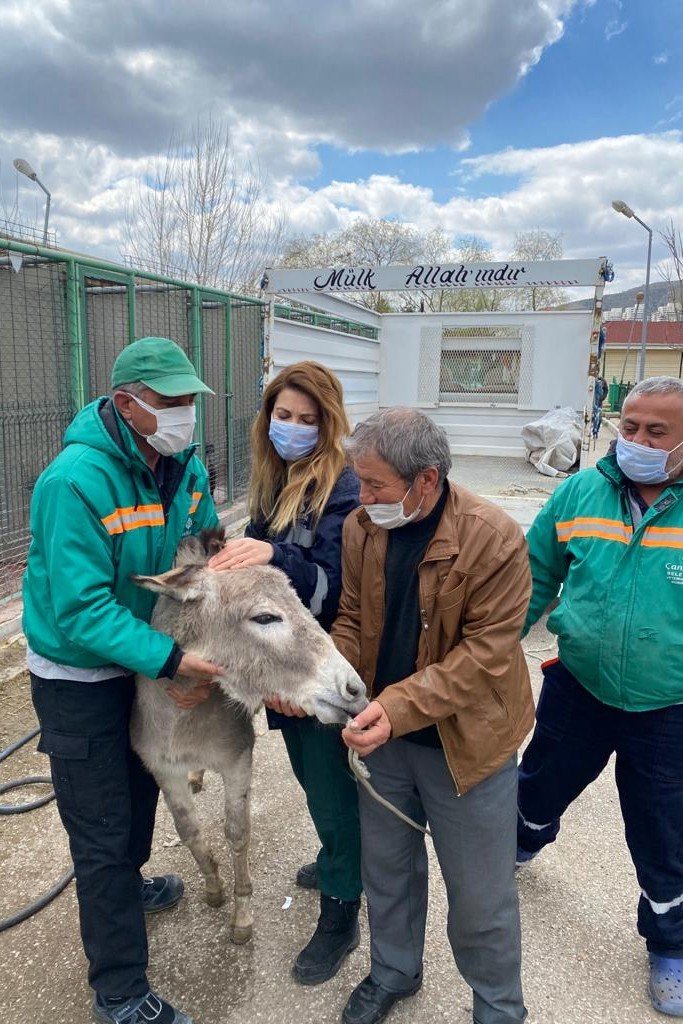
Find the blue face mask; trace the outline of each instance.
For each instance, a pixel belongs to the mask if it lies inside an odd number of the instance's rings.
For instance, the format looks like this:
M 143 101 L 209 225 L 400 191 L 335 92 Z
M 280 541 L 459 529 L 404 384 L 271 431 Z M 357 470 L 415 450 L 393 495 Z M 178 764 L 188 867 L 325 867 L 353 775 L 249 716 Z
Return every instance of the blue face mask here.
M 269 429 L 269 439 L 282 459 L 289 462 L 298 460 L 311 454 L 317 445 L 319 433 L 319 428 L 315 425 L 304 425 L 296 424 L 271 418 Z
M 637 483 L 653 485 L 665 482 L 672 476 L 672 470 L 667 471 L 667 465 L 669 458 L 682 444 L 677 445 L 671 450 L 653 448 L 626 440 L 620 433 L 617 438 L 616 449 L 616 456 L 618 464 L 625 476 Z M 679 469 L 680 461 L 673 469 Z

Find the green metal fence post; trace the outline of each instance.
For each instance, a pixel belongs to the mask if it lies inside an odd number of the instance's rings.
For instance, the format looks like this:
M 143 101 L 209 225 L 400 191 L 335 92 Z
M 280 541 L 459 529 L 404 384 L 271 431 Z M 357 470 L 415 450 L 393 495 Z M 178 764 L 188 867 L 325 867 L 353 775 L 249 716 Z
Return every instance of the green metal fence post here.
M 137 337 L 136 332 L 136 305 L 135 282 L 135 275 L 131 274 L 127 276 L 127 300 L 128 322 L 129 343 L 134 341 Z
M 228 503 L 232 504 L 234 500 L 234 462 L 235 456 L 234 433 L 233 398 L 233 371 L 232 348 L 232 312 L 230 300 L 225 305 L 225 342 L 226 346 L 225 355 L 225 420 L 227 436 L 227 471 L 226 482 Z
M 202 319 L 202 300 L 200 290 L 197 286 L 190 286 L 190 336 L 192 359 L 198 376 L 203 379 L 203 342 Z M 196 423 L 196 432 L 195 439 L 199 442 L 201 458 L 204 462 L 206 456 L 205 443 L 204 400 L 202 396 L 198 396 L 197 400 Z
M 74 260 L 70 259 L 66 261 L 67 270 L 66 285 L 66 293 L 68 336 L 70 352 L 71 386 L 75 408 L 80 410 L 89 400 L 89 388 L 87 354 L 87 344 L 85 339 L 81 277 L 78 266 Z

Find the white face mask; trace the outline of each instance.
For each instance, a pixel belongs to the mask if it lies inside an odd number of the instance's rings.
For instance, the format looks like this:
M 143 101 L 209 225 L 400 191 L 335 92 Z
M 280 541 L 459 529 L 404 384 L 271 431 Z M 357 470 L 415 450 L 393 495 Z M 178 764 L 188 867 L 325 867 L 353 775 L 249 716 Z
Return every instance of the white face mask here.
M 416 518 L 422 508 L 423 500 L 411 514 L 406 516 L 403 503 L 413 486 L 412 484 L 401 501 L 390 503 L 377 503 L 364 506 L 365 510 L 373 523 L 382 528 L 388 530 L 404 526 Z
M 132 398 L 137 404 L 155 417 L 157 424 L 157 429 L 152 435 L 143 435 L 136 430 L 161 456 L 168 456 L 179 453 L 188 447 L 191 442 L 194 433 L 196 418 L 196 410 L 194 404 L 178 406 L 162 409 L 157 409 L 149 405 L 133 394 Z
M 667 470 L 667 465 L 670 456 L 682 446 L 683 442 L 670 450 L 654 448 L 634 442 L 629 441 L 619 434 L 617 438 L 616 449 L 617 462 L 621 470 L 630 480 L 647 485 L 654 485 L 665 482 L 671 477 L 673 472 L 679 468 L 681 463 Z

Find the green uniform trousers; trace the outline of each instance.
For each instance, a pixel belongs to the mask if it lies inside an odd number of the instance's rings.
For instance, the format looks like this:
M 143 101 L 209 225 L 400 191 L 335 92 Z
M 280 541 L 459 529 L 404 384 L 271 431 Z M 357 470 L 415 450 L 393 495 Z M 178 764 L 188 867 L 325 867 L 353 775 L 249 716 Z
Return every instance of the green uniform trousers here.
M 360 895 L 362 888 L 360 873 L 360 834 L 357 786 L 348 766 L 347 749 L 342 742 L 339 727 L 323 725 L 312 718 L 291 718 L 281 729 L 294 774 L 305 792 L 309 811 L 321 843 L 317 861 L 318 887 L 323 894 L 346 901 L 356 900 Z

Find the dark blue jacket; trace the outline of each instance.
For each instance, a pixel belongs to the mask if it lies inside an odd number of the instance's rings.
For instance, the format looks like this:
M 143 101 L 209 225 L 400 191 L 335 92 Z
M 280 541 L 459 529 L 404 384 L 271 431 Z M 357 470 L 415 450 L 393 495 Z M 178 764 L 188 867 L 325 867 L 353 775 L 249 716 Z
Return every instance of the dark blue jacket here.
M 341 590 L 341 548 L 343 524 L 348 514 L 359 506 L 359 482 L 353 470 L 347 467 L 341 473 L 319 520 L 313 530 L 310 513 L 305 513 L 291 529 L 278 535 L 269 535 L 266 521 L 261 519 L 249 523 L 244 534 L 248 537 L 268 541 L 273 545 L 275 551 L 271 564 L 280 569 L 288 576 L 302 602 L 308 607 L 327 632 L 336 617 Z
M 352 468 L 346 467 L 338 479 L 316 526 L 312 529 L 311 514 L 306 512 L 291 529 L 277 535 L 269 535 L 265 519 L 251 520 L 244 533 L 248 537 L 270 542 L 275 549 L 271 565 L 280 569 L 287 575 L 301 600 L 310 610 L 325 630 L 329 631 L 336 616 L 341 592 L 341 559 L 342 527 L 347 516 L 359 506 L 360 484 Z M 268 710 L 268 719 L 271 727 L 279 727 L 293 720 Z

